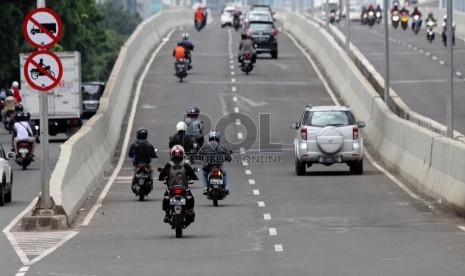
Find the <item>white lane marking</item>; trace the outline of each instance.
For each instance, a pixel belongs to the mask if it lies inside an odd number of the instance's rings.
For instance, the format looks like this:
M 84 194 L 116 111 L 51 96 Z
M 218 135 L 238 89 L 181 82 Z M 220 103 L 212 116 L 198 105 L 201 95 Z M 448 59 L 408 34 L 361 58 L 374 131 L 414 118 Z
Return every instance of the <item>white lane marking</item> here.
M 235 83 L 236 79 L 234 78 L 232 78 L 231 81 L 233 83 Z
M 23 276 L 27 273 L 23 272 L 18 272 L 20 273 L 15 274 L 15 276 Z
M 250 185 L 255 185 L 255 180 L 253 179 L 249 179 L 248 181 Z
M 233 64 L 235 62 L 232 60 L 230 60 L 230 63 Z
M 277 252 L 283 252 L 283 246 L 280 244 L 276 244 L 277 245 L 274 245 L 276 253 Z
M 435 56 L 432 57 L 433 60 L 437 60 L 437 57 Z
M 446 63 L 442 60 L 441 60 L 438 62 L 442 65 L 444 65 Z
M 269 235 L 272 236 L 276 236 L 277 235 L 277 231 L 276 228 L 269 228 Z
M 149 69 L 155 58 L 161 49 L 166 43 L 164 40 L 157 48 L 152 55 L 149 61 L 146 65 L 142 74 L 139 80 L 136 88 L 136 92 L 134 96 L 133 104 L 128 122 L 128 126 L 126 132 L 120 156 L 116 167 L 96 202 L 84 220 L 81 226 L 87 226 L 101 204 L 117 176 L 120 171 L 126 156 L 125 155 L 127 151 L 129 140 L 132 134 L 132 129 L 137 107 L 138 102 L 141 91 L 142 84 L 149 70 Z M 168 34 L 168 38 L 173 34 L 174 30 L 173 30 Z
M 409 43 L 408 48 L 412 48 L 412 45 L 410 44 Z
M 417 47 L 413 47 L 413 50 L 417 50 L 418 48 Z
M 253 190 L 253 195 L 260 195 L 260 191 L 258 190 Z
M 247 175 L 251 175 L 252 174 L 251 170 L 245 170 L 245 172 Z
M 242 140 L 243 138 L 243 133 L 242 132 L 238 132 L 237 135 L 239 140 Z
M 244 166 L 248 166 L 248 162 L 246 160 L 242 160 L 243 167 Z
M 424 53 L 424 50 L 422 49 L 419 50 L 420 53 Z
M 231 75 L 235 75 L 235 72 L 231 72 Z
M 430 56 L 432 54 L 428 52 L 425 53 L 426 56 Z
M 325 88 L 328 92 L 333 102 L 338 102 L 337 99 L 329 86 L 327 82 L 311 57 L 305 51 L 302 46 L 298 43 L 297 42 L 294 37 L 289 34 L 288 32 L 284 32 L 293 42 L 301 51 L 310 63 L 314 69 Z
M 231 64 L 230 69 L 234 69 L 234 66 L 232 65 Z
M 245 154 L 245 148 L 241 147 L 240 150 L 240 154 Z
M 234 85 L 232 88 L 232 92 L 236 92 L 236 87 Z
M 239 126 L 241 125 L 241 120 L 240 119 L 236 119 L 236 125 Z
M 265 203 L 263 201 L 259 201 L 257 202 L 259 207 L 265 207 Z
M 456 226 L 463 231 L 465 231 L 465 226 Z
M 234 102 L 237 102 L 238 99 L 237 96 L 234 96 L 233 99 Z
M 462 76 L 462 73 L 458 71 L 456 73 L 457 76 Z
M 237 107 L 234 108 L 234 113 L 239 113 L 239 108 Z
M 29 270 L 29 266 L 24 266 L 20 268 L 19 272 L 27 272 Z
M 265 214 L 263 215 L 264 219 L 265 220 L 271 220 L 271 215 L 269 214 Z

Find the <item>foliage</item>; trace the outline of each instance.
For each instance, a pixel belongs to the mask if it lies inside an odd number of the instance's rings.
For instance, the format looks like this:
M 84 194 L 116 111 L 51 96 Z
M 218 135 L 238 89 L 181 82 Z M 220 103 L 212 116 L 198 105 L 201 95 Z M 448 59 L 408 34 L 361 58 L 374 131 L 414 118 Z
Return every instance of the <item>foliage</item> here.
M 101 5 L 96 4 L 95 0 L 47 0 L 46 5 L 57 12 L 60 16 L 63 23 L 63 34 L 60 41 L 52 50 L 77 51 L 81 52 L 82 75 L 83 81 L 106 81 L 111 71 L 120 49 L 130 34 L 141 21 L 139 17 L 128 15 L 121 7 L 109 4 Z M 30 52 L 34 50 L 25 40 L 22 33 L 22 24 L 25 17 L 30 11 L 36 8 L 36 0 L 21 1 L 13 0 L 1 0 L 0 5 L 0 15 L 2 19 L 0 23 L 0 38 L 4 43 L 0 43 L 0 87 L 8 87 L 13 80 L 19 80 L 19 52 Z

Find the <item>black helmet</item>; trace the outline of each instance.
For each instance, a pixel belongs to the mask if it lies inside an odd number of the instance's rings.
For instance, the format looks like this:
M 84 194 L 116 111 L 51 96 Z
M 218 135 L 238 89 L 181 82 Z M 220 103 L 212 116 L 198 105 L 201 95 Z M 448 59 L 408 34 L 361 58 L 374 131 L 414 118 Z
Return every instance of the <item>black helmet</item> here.
M 137 132 L 137 139 L 140 140 L 146 140 L 148 136 L 148 132 L 147 129 L 143 128 L 140 128 Z
M 19 104 L 15 106 L 15 112 L 23 112 L 24 110 L 24 108 L 22 104 Z
M 241 37 L 243 39 L 247 39 L 248 38 L 248 34 L 246 32 L 242 32 Z
M 19 122 L 27 120 L 26 119 L 26 118 L 23 112 L 17 112 L 14 116 L 14 118 L 15 122 Z
M 183 42 L 182 41 L 178 41 L 177 44 L 179 46 L 183 46 Z
M 31 116 L 30 112 L 25 112 L 24 115 L 25 120 L 28 121 L 30 120 Z
M 198 107 L 189 107 L 186 111 L 186 113 L 187 117 L 192 118 L 197 118 L 199 115 L 200 111 Z
M 220 133 L 216 130 L 212 130 L 208 135 L 208 137 L 209 141 L 213 141 L 213 140 L 219 143 L 220 139 Z

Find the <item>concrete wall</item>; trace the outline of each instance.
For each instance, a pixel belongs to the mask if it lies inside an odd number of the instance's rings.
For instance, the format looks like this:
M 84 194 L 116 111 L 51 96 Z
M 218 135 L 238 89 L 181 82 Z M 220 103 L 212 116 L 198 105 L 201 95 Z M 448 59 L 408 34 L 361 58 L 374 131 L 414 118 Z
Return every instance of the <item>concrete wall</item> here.
M 389 167 L 397 171 L 404 177 L 416 185 L 420 190 L 452 207 L 461 215 L 465 209 L 465 148 L 465 144 L 444 137 L 406 120 L 400 118 L 389 109 L 371 84 L 362 74 L 355 64 L 327 31 L 318 24 L 299 14 L 280 12 L 277 16 L 284 24 L 284 29 L 290 33 L 304 45 L 316 57 L 335 88 L 345 103 L 350 105 L 355 112 L 358 120 L 363 120 L 368 124 L 363 135 L 370 145 Z M 374 68 L 368 65 L 365 69 L 374 71 Z
M 111 167 L 111 160 L 114 156 L 128 105 L 132 98 L 136 79 L 149 56 L 162 39 L 171 29 L 192 23 L 193 11 L 185 9 L 175 9 L 161 12 L 141 23 L 121 49 L 108 81 L 103 95 L 100 100 L 100 106 L 98 111 L 80 130 L 61 146 L 60 155 L 56 166 L 51 175 L 50 184 L 50 194 L 57 206 L 62 207 L 68 218 L 68 222 L 71 223 L 80 207 L 102 179 L 104 172 Z

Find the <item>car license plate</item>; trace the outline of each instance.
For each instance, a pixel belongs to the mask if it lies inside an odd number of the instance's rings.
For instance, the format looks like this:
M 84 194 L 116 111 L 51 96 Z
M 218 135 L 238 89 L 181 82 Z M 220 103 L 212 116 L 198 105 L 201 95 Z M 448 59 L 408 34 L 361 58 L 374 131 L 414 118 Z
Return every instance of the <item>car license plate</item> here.
M 186 199 L 184 198 L 179 199 L 173 198 L 171 198 L 170 201 L 170 205 L 180 206 L 185 205 L 186 205 Z
M 142 178 L 140 179 L 139 180 L 139 185 L 141 186 L 145 184 L 145 180 L 146 179 Z
M 28 153 L 28 149 L 22 148 L 20 150 L 19 148 L 19 153 Z
M 181 69 L 185 68 L 185 65 L 183 64 L 179 64 L 178 63 L 177 68 Z
M 245 58 L 244 63 L 247 64 L 251 63 L 251 61 L 247 59 L 246 60 Z
M 320 158 L 319 162 L 322 163 L 333 163 L 335 162 L 335 158 L 333 157 L 320 157 Z
M 223 180 L 221 179 L 210 179 L 210 184 L 215 185 L 215 184 L 217 185 L 221 185 L 223 184 Z

